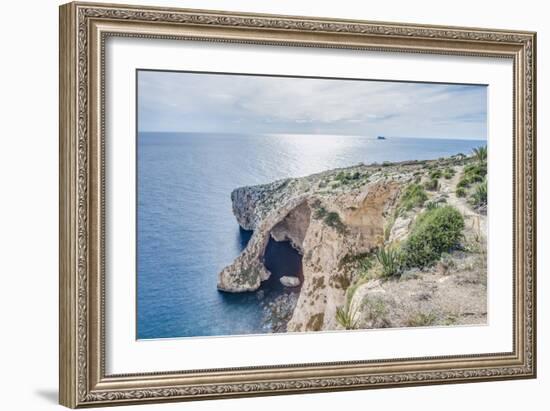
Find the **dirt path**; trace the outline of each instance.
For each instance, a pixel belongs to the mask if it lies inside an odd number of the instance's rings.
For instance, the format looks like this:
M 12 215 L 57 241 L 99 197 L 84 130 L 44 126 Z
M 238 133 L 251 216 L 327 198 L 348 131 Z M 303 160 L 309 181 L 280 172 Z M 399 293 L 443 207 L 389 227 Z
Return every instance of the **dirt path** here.
M 467 201 L 467 197 L 458 197 L 456 194 L 456 187 L 461 177 L 463 170 L 463 166 L 455 167 L 454 166 L 455 174 L 451 179 L 440 178 L 440 188 L 439 192 L 447 195 L 447 203 L 457 208 L 463 216 L 465 221 L 465 226 L 467 234 L 474 236 L 478 236 L 486 242 L 487 230 L 487 216 L 479 214 L 473 210 Z

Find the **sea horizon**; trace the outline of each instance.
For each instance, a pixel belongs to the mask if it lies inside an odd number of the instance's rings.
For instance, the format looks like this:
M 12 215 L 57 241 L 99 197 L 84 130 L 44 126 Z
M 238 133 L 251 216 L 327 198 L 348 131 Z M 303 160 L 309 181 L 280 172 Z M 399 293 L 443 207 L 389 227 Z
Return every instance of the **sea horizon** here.
M 300 136 L 323 137 L 352 137 L 372 139 L 377 139 L 380 135 L 388 139 L 406 139 L 429 140 L 443 140 L 466 141 L 482 141 L 487 143 L 487 136 L 481 138 L 475 137 L 465 137 L 461 138 L 451 137 L 416 136 L 390 135 L 381 133 L 377 135 L 349 134 L 319 133 L 280 133 L 258 132 L 243 132 L 209 131 L 155 131 L 145 130 L 147 131 L 138 130 L 136 134 L 187 134 L 222 135 L 242 135 L 267 137 L 272 136 Z

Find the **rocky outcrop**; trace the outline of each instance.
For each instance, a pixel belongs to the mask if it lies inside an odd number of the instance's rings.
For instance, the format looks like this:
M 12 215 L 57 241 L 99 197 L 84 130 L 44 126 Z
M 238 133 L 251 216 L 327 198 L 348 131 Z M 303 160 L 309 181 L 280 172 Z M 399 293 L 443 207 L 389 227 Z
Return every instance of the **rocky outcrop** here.
M 394 204 L 404 181 L 408 181 L 412 177 L 400 172 L 388 178 L 377 167 L 357 166 L 343 170 L 335 170 L 299 179 L 291 179 L 260 186 L 238 188 L 231 194 L 234 214 L 242 228 L 254 231 L 248 245 L 232 264 L 221 271 L 218 278 L 218 288 L 223 291 L 242 292 L 257 290 L 270 274 L 264 264 L 264 255 L 270 238 L 279 241 L 289 241 L 302 256 L 303 280 L 296 308 L 287 326 L 289 331 L 317 330 L 335 327 L 335 310 L 344 301 L 346 279 L 340 262 L 351 253 L 368 252 L 382 243 L 386 218 Z M 349 181 L 345 181 L 347 175 L 351 176 Z
M 218 289 L 228 292 L 243 292 L 256 291 L 271 274 L 264 264 L 266 249 L 270 239 L 289 242 L 302 257 L 302 277 L 280 278 L 281 282 L 292 291 L 292 298 L 281 296 L 279 303 L 271 302 L 267 311 L 274 330 L 293 331 L 312 331 L 342 329 L 342 323 L 337 321 L 337 310 L 347 307 L 354 328 L 375 328 L 393 326 L 421 325 L 436 320 L 432 316 L 437 315 L 437 324 L 454 321 L 461 323 L 483 319 L 486 314 L 483 284 L 484 268 L 473 273 L 465 269 L 448 282 L 447 273 L 434 272 L 404 273 L 398 282 L 379 279 L 366 280 L 357 273 L 359 262 L 385 245 L 405 241 L 418 213 L 424 209 L 422 205 L 407 212 L 401 212 L 399 206 L 400 195 L 408 185 L 427 177 L 434 169 L 455 167 L 456 177 L 441 182 L 444 198 L 459 209 L 468 207 L 464 199 L 459 199 L 453 193 L 464 162 L 463 158 L 453 157 L 441 160 L 389 164 L 359 165 L 343 169 L 332 170 L 301 178 L 283 180 L 263 185 L 237 188 L 231 194 L 234 215 L 242 229 L 253 230 L 253 234 L 245 249 L 233 262 L 218 274 Z M 463 211 L 467 219 L 480 218 L 473 210 Z M 458 294 L 452 292 L 462 280 L 464 286 Z M 478 225 L 478 231 L 487 229 L 483 218 Z M 429 192 L 430 199 L 435 199 L 443 193 Z M 433 308 L 439 304 L 441 309 L 436 314 Z M 465 311 L 474 313 L 462 318 Z
M 301 283 L 299 278 L 295 276 L 282 276 L 280 279 L 281 284 L 286 287 L 296 287 L 300 286 Z
M 236 218 L 238 223 L 243 229 L 251 231 L 256 229 L 260 222 L 271 212 L 270 205 L 274 204 L 278 201 L 279 197 L 284 196 L 286 187 L 290 180 L 283 180 L 259 186 L 241 187 L 234 190 L 231 194 L 233 212 Z
M 304 250 L 303 266 L 304 280 L 296 308 L 292 317 L 287 326 L 288 331 L 312 331 L 337 328 L 336 319 L 336 308 L 344 303 L 347 276 L 341 263 L 347 255 L 366 253 L 380 245 L 383 241 L 385 215 L 392 206 L 399 191 L 400 185 L 390 181 L 374 180 L 357 192 L 345 194 L 323 201 L 319 200 L 312 205 L 315 209 L 303 246 Z M 340 222 L 333 223 L 333 219 Z
M 230 266 L 226 267 L 219 273 L 218 280 L 218 289 L 229 292 L 233 292 L 256 291 L 260 286 L 261 282 L 267 280 L 271 274 L 264 265 L 264 256 L 271 234 L 271 230 L 280 223 L 296 208 L 306 201 L 306 198 L 302 196 L 297 196 L 290 199 L 284 204 L 267 212 L 265 208 L 257 210 L 257 206 L 245 203 L 245 207 L 250 210 L 255 215 L 250 217 L 244 217 L 244 213 L 241 214 L 248 225 L 242 228 L 250 227 L 254 227 L 254 232 L 245 249 Z M 257 215 L 265 215 L 264 219 L 257 219 Z M 286 234 L 290 238 L 291 234 L 290 232 Z M 283 235 L 280 229 L 278 234 Z M 298 241 L 297 236 L 294 240 Z

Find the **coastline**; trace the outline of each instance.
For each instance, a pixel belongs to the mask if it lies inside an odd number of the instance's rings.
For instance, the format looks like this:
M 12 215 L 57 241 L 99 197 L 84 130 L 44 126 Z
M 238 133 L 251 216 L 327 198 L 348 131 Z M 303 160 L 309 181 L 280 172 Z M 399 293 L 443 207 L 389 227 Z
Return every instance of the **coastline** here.
M 407 163 L 406 159 L 431 159 L 448 156 L 458 152 L 466 153 L 481 142 L 470 140 L 426 140 L 390 138 L 382 142 L 350 136 L 343 138 L 322 136 L 322 144 L 316 144 L 313 136 L 297 137 L 276 136 L 259 140 L 254 136 L 225 135 L 219 137 L 201 134 L 164 133 L 160 135 L 151 133 L 139 136 L 138 165 L 138 293 L 137 297 L 138 335 L 139 339 L 258 334 L 272 332 L 264 327 L 262 303 L 270 297 L 259 300 L 255 292 L 243 293 L 221 293 L 217 291 L 217 273 L 236 259 L 249 241 L 250 232 L 240 232 L 233 213 L 229 194 L 238 186 L 250 187 L 266 182 L 285 181 L 287 176 L 306 177 L 324 173 L 328 170 L 347 169 L 348 165 L 378 161 L 379 167 L 385 159 Z M 235 158 L 255 158 L 235 168 Z
M 353 322 L 361 323 L 360 328 L 377 328 L 428 325 L 477 324 L 486 322 L 486 271 L 483 265 L 483 250 L 486 245 L 486 218 L 483 210 L 474 209 L 456 195 L 457 187 L 466 167 L 475 163 L 474 157 L 458 154 L 436 160 L 426 160 L 377 163 L 332 169 L 300 178 L 284 179 L 261 185 L 236 188 L 231 195 L 233 212 L 240 227 L 253 231 L 250 242 L 240 255 L 218 275 L 218 290 L 231 293 L 257 292 L 272 275 L 263 262 L 265 250 L 270 241 L 287 241 L 303 258 L 303 281 L 295 307 L 285 306 L 286 326 L 273 331 L 313 331 L 347 329 L 338 318 L 344 308 Z M 409 267 L 397 276 L 385 277 L 378 275 L 371 269 L 370 278 L 359 278 L 360 265 L 387 247 L 398 247 L 406 242 L 417 218 L 432 205 L 456 209 L 466 223 L 462 242 L 444 252 L 445 256 L 424 267 Z M 425 191 L 426 200 L 403 212 L 399 211 L 406 189 L 412 185 L 427 185 L 437 181 L 437 187 Z M 469 241 L 478 236 L 478 252 L 466 251 Z M 444 171 L 453 174 L 433 180 L 432 176 Z

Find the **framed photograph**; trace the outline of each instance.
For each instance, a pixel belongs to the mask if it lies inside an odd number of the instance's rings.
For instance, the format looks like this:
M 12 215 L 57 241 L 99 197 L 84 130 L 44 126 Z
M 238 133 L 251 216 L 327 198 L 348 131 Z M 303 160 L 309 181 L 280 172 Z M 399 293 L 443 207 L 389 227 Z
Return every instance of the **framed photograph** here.
M 535 33 L 512 31 L 83 3 L 70 3 L 60 7 L 60 403 L 75 407 L 483 381 L 536 377 L 536 212 Z

